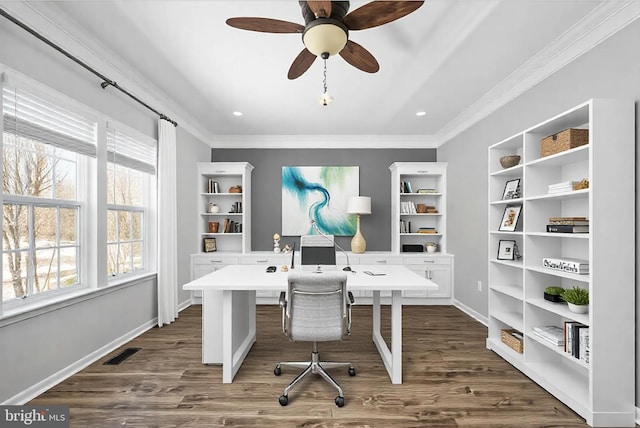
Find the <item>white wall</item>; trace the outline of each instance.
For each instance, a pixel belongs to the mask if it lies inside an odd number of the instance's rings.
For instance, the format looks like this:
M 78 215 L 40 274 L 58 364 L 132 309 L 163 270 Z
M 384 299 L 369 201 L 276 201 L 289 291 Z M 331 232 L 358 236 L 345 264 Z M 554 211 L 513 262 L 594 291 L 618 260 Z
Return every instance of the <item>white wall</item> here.
M 68 370 L 90 362 L 142 330 L 150 327 L 157 316 L 156 278 L 152 277 L 148 279 L 102 293 L 56 310 L 16 322 L 4 320 L 0 322 L 0 403 L 17 404 L 41 387 L 51 386 L 63 376 L 71 374 Z M 42 83 L 149 136 L 157 138 L 157 116 L 113 88 L 101 89 L 99 79 L 18 27 L 3 19 L 0 23 L 0 63 Z M 195 209 L 195 162 L 210 160 L 210 148 L 179 127 L 177 140 L 178 196 L 178 249 L 179 260 L 178 273 L 179 286 L 189 280 L 188 254 L 195 251 L 196 231 L 192 218 L 184 213 Z M 180 291 L 179 302 L 187 302 L 190 294 Z
M 460 135 L 443 145 L 438 151 L 438 160 L 449 162 L 448 177 L 449 214 L 448 249 L 456 256 L 455 269 L 455 299 L 483 316 L 487 316 L 488 239 L 487 226 L 487 150 L 489 146 L 591 98 L 628 98 L 636 101 L 636 123 L 640 124 L 637 104 L 640 98 L 640 21 L 636 21 L 584 55 Z M 638 342 L 636 338 L 636 372 L 640 366 Z M 636 180 L 636 189 L 640 188 L 637 177 L 620 177 L 620 180 Z M 477 291 L 477 280 L 482 280 L 484 285 L 482 293 Z M 636 375 L 636 390 L 640 391 L 640 381 Z M 636 266 L 639 259 L 640 252 L 636 251 Z M 636 143 L 640 136 L 636 126 Z M 636 195 L 620 195 L 621 199 Z M 640 308 L 636 295 L 636 309 Z M 639 230 L 636 219 L 636 237 Z M 636 165 L 639 156 L 636 152 Z M 636 324 L 636 335 L 639 330 Z

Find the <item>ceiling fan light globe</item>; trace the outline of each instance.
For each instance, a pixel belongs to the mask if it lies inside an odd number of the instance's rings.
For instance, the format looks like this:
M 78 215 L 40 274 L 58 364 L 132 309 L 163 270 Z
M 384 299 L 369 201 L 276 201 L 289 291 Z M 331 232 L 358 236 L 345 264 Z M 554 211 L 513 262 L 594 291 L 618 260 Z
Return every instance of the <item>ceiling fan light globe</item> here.
M 347 34 L 343 28 L 333 24 L 327 23 L 310 27 L 303 33 L 303 42 L 305 46 L 310 52 L 319 57 L 326 53 L 332 56 L 340 52 L 345 46 L 347 42 Z

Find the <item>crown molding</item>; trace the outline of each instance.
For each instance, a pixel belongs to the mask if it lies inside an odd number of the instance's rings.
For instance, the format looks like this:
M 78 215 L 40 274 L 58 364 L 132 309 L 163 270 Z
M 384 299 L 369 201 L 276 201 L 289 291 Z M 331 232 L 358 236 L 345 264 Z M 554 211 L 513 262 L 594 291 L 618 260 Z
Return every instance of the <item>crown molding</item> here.
M 440 146 L 457 136 L 571 62 L 599 44 L 640 17 L 640 0 L 626 0 L 624 1 L 605 1 L 537 54 L 512 73 L 505 79 L 481 97 L 441 129 L 433 138 Z
M 206 143 L 212 139 L 209 133 L 198 125 L 198 121 L 186 113 L 186 109 L 176 103 L 159 88 L 155 86 L 82 28 L 63 14 L 54 6 L 45 1 L 37 1 L 33 2 L 0 0 L 0 6 L 13 16 L 37 32 L 104 75 L 151 106 L 165 114 L 198 139 Z M 77 38 L 82 36 L 82 41 Z
M 438 147 L 432 136 L 418 135 L 217 135 L 210 144 L 212 148 L 257 149 L 274 148 L 284 148 L 288 149 L 309 148 L 342 149 L 348 148 L 363 149 L 409 149 L 414 148 L 418 149 L 433 148 Z

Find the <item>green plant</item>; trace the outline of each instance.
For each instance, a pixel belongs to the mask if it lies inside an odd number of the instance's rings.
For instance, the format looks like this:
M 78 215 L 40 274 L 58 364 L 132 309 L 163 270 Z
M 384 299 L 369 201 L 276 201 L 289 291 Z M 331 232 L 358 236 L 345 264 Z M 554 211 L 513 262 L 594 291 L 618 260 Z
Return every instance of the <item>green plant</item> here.
M 572 287 L 574 288 L 564 290 L 561 295 L 564 301 L 571 303 L 575 305 L 587 305 L 589 302 L 589 291 L 578 287 Z
M 565 290 L 564 288 L 555 286 L 550 286 L 545 288 L 544 292 L 547 294 L 556 296 L 560 296 Z

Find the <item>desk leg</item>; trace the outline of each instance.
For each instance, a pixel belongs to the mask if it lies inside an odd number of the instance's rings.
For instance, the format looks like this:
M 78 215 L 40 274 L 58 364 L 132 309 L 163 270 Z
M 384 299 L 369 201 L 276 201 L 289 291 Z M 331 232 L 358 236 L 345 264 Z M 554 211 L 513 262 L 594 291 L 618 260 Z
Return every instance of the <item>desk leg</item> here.
M 223 357 L 223 368 L 222 383 L 232 383 L 234 377 L 252 346 L 256 340 L 256 312 L 255 291 L 233 291 L 225 290 L 223 294 L 222 329 L 223 329 L 222 351 Z
M 378 350 L 387 371 L 393 384 L 402 384 L 402 300 L 401 291 L 392 291 L 391 320 L 391 350 L 382 336 L 380 329 L 381 325 L 380 314 L 380 291 L 373 290 L 373 328 L 372 339 Z

